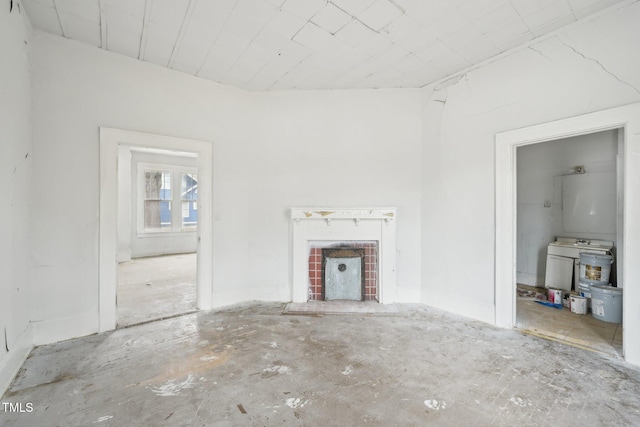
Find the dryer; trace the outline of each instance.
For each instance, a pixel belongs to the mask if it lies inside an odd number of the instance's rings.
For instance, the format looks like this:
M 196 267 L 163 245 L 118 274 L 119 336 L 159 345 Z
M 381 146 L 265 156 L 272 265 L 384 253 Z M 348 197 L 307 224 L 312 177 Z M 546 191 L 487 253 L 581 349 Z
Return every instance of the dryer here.
M 579 258 L 581 252 L 588 252 L 602 254 L 610 254 L 613 247 L 613 241 L 591 240 L 564 237 L 560 237 L 555 241 L 550 243 L 548 247 L 547 254 L 545 278 L 545 288 L 561 289 L 567 292 L 578 289 L 579 273 Z

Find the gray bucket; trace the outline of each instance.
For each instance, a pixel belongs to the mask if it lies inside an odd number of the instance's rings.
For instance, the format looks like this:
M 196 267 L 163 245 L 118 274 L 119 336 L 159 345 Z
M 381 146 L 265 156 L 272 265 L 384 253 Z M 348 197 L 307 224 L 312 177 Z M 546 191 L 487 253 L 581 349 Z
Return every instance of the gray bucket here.
M 592 316 L 597 319 L 613 323 L 622 323 L 622 290 L 615 287 L 604 285 L 591 285 L 591 300 Z
M 578 289 L 576 290 L 579 294 L 581 296 L 586 298 L 587 300 L 587 309 L 590 309 L 591 305 L 591 284 L 582 280 L 579 280 L 578 285 Z
M 608 285 L 611 270 L 611 266 L 613 262 L 613 255 L 593 253 L 586 252 L 582 252 L 580 255 L 580 281 L 586 281 L 592 284 L 604 285 Z

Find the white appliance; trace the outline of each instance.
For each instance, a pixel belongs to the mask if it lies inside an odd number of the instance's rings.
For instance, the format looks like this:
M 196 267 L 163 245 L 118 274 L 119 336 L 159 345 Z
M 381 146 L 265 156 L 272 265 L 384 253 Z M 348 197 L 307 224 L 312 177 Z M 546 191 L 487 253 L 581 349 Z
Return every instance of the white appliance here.
M 569 292 L 572 288 L 578 290 L 579 272 L 579 260 L 581 252 L 588 252 L 602 254 L 610 254 L 613 247 L 613 242 L 600 240 L 589 240 L 563 237 L 559 237 L 556 241 L 550 243 L 548 247 L 547 256 L 545 278 L 545 287 L 564 290 Z

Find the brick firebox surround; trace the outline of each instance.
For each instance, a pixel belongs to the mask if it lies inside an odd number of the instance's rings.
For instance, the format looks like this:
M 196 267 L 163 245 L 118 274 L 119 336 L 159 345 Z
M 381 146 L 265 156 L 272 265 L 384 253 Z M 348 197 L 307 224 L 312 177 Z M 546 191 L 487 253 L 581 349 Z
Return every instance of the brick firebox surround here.
M 327 248 L 362 248 L 365 252 L 364 262 L 365 262 L 364 276 L 365 282 L 365 301 L 377 301 L 377 283 L 378 261 L 378 246 L 376 241 L 343 241 L 339 242 L 309 242 L 309 301 L 318 301 L 322 300 L 322 287 L 323 283 L 322 272 L 322 249 Z

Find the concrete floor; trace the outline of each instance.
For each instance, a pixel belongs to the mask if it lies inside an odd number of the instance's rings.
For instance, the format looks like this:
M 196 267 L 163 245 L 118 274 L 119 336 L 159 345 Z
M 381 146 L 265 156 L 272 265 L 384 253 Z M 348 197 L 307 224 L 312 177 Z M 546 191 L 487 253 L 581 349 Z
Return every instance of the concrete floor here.
M 195 311 L 196 307 L 197 284 L 197 253 L 167 255 L 154 257 L 138 258 L 118 265 L 117 310 L 117 322 L 119 327 L 127 326 L 164 318 Z
M 284 304 L 253 303 L 216 311 L 201 312 L 35 348 L 1 401 L 34 405 L 31 413 L 0 413 L 0 425 L 17 426 L 143 425 L 148 426 L 360 426 L 462 426 L 640 426 L 640 370 L 616 359 L 510 330 L 504 330 L 422 306 L 398 306 L 397 313 L 370 314 L 282 315 Z

